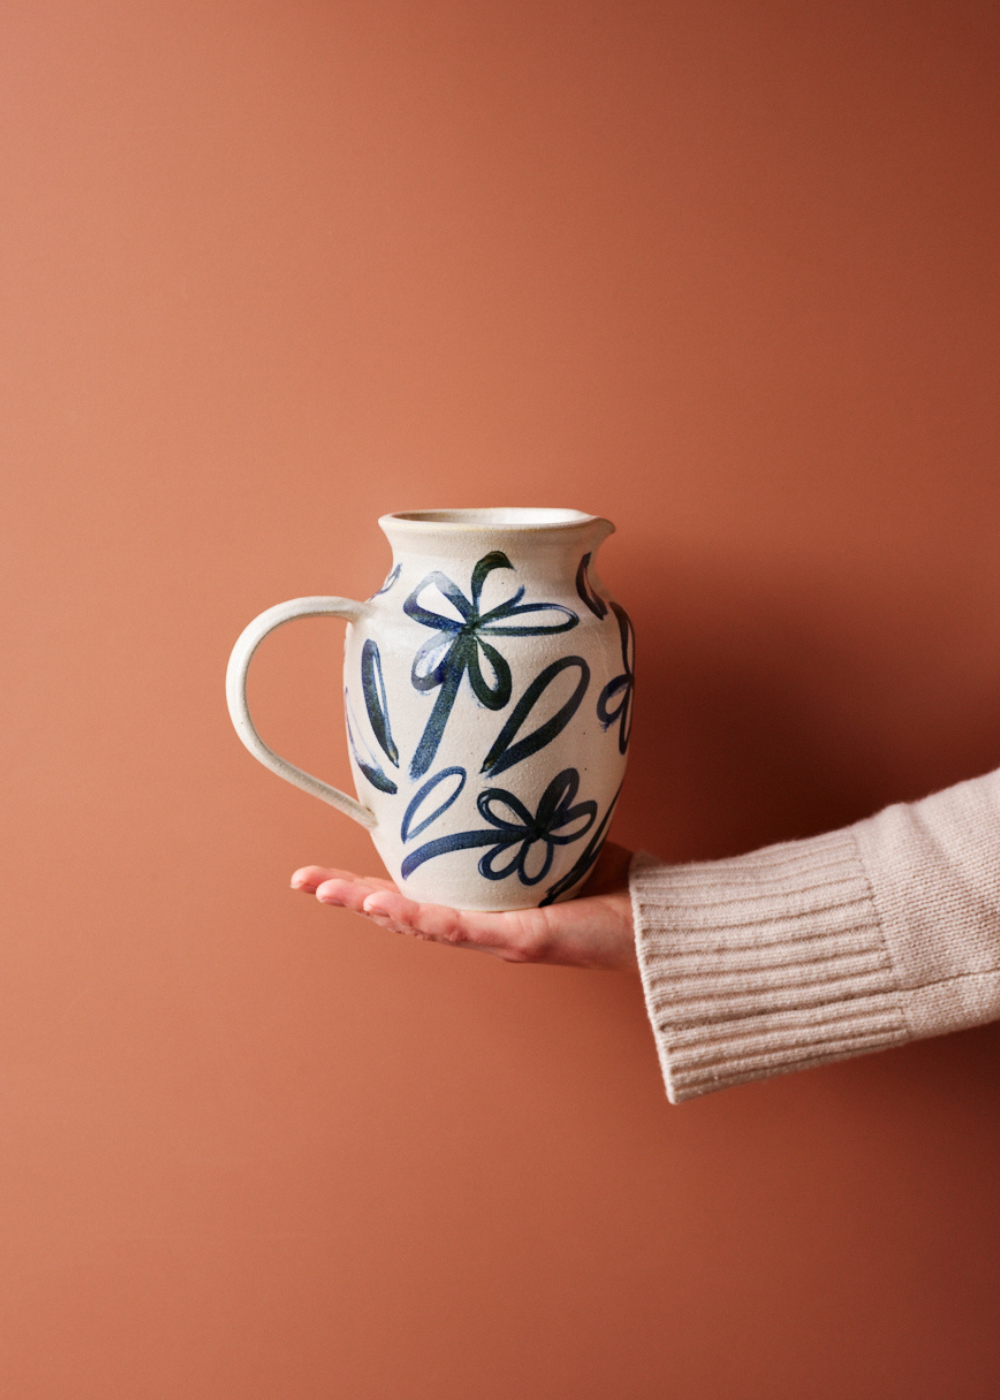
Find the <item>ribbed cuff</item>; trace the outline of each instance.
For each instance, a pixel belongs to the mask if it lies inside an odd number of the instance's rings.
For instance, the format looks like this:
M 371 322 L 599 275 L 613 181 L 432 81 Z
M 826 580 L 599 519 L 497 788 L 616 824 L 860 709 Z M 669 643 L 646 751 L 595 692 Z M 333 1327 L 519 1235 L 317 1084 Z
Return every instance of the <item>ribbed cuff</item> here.
M 632 861 L 630 880 L 638 955 L 645 997 L 670 1101 L 675 1103 L 725 1087 L 891 1046 L 909 1039 L 895 972 L 881 931 L 871 889 L 851 828 L 816 838 L 774 846 L 735 859 L 678 866 L 664 865 L 641 851 Z

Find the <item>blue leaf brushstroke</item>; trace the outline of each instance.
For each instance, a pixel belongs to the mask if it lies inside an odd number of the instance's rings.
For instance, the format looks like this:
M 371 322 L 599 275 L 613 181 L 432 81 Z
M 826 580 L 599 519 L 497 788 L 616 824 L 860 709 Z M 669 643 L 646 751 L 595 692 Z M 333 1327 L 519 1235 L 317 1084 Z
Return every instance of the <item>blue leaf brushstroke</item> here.
M 372 730 L 381 748 L 394 766 L 399 766 L 399 753 L 391 732 L 386 691 L 379 650 L 376 641 L 367 638 L 362 648 L 361 665 L 361 683 L 367 711 Z
M 451 766 L 440 771 L 422 785 L 410 802 L 405 811 L 400 830 L 401 840 L 405 843 L 419 835 L 453 805 L 464 788 L 467 775 L 465 769 L 459 766 Z M 459 779 L 458 785 L 439 804 L 429 815 L 421 819 L 416 825 L 412 825 L 413 820 L 422 805 L 441 782 L 457 775 Z
M 544 748 L 564 729 L 579 708 L 590 681 L 590 668 L 585 659 L 578 656 L 568 656 L 555 661 L 543 670 L 527 688 L 512 712 L 482 764 L 481 772 L 495 776 Z M 574 691 L 560 708 L 551 718 L 520 740 L 512 742 L 537 702 L 557 676 L 570 667 L 577 667 L 580 674 Z
M 373 786 L 384 793 L 395 794 L 398 790 L 397 784 L 386 773 L 369 747 L 360 736 L 359 727 L 351 706 L 349 693 L 345 688 L 345 706 L 348 740 L 353 757 L 359 769 Z

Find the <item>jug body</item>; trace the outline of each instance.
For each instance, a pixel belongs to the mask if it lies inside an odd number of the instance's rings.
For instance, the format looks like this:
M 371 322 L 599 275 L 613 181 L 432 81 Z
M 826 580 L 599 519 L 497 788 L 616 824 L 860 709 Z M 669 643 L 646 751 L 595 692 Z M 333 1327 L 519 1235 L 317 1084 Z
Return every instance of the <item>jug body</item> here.
M 381 589 L 363 604 L 342 598 L 303 598 L 269 609 L 246 628 L 231 657 L 226 685 L 231 717 L 243 742 L 265 766 L 367 826 L 391 878 L 413 899 L 470 909 L 503 910 L 546 904 L 576 895 L 599 856 L 621 789 L 630 737 L 634 680 L 634 637 L 629 617 L 603 586 L 594 567 L 595 551 L 614 527 L 605 519 L 567 510 L 498 509 L 408 512 L 380 518 L 394 555 Z M 290 764 L 268 748 L 253 726 L 246 700 L 246 674 L 255 649 L 270 630 L 293 618 L 320 613 L 347 619 L 344 678 L 345 719 L 357 801 Z
M 391 876 L 410 897 L 463 908 L 512 909 L 556 901 L 576 894 L 600 853 L 624 776 L 632 714 L 634 643 L 630 620 L 600 582 L 593 564 L 596 549 L 613 527 L 608 521 L 567 511 L 421 511 L 384 517 L 380 522 L 393 548 L 392 568 L 382 588 L 348 627 L 345 648 L 345 708 L 351 761 L 359 799 L 377 816 L 371 835 Z

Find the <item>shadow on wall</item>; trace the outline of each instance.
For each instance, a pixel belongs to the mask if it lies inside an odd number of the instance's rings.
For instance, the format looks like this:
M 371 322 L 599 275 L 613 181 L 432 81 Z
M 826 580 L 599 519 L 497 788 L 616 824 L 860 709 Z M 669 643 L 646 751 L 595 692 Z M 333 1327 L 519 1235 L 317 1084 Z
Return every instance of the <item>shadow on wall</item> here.
M 632 560 L 616 583 L 635 620 L 638 641 L 636 716 L 628 777 L 614 838 L 678 861 L 730 856 L 776 841 L 807 837 L 860 819 L 895 801 L 911 800 L 1000 764 L 995 708 L 997 677 L 993 649 L 944 617 L 921 627 L 918 602 L 898 589 L 873 607 L 871 590 L 815 577 L 743 571 L 710 559 L 683 563 Z M 967 659 L 957 685 L 952 654 L 958 646 Z

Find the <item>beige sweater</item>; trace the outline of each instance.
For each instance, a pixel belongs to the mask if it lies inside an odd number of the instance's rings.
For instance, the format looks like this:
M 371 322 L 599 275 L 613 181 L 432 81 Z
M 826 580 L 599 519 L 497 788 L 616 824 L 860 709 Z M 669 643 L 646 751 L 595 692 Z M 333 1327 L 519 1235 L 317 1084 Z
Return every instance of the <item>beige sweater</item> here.
M 815 838 L 785 843 L 730 860 L 670 866 L 640 852 L 633 860 L 630 879 L 643 987 L 669 1096 L 674 1103 L 717 1089 L 1000 1019 L 1000 775 L 999 771 L 909 805 L 896 805 L 857 825 Z

